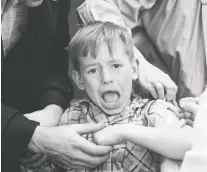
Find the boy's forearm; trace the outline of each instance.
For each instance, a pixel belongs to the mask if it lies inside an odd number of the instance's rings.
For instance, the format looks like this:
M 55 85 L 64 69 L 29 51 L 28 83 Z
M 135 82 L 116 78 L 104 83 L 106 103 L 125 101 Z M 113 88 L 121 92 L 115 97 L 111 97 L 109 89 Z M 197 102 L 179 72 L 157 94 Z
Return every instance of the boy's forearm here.
M 124 124 L 124 125 L 121 130 L 123 139 L 142 146 L 152 150 L 160 154 L 169 158 L 176 159 L 180 160 L 183 159 L 185 152 L 191 149 L 192 142 L 197 138 L 195 138 L 196 134 L 190 129 L 182 129 L 178 130 L 170 129 L 163 129 L 155 128 L 140 126 L 133 124 Z

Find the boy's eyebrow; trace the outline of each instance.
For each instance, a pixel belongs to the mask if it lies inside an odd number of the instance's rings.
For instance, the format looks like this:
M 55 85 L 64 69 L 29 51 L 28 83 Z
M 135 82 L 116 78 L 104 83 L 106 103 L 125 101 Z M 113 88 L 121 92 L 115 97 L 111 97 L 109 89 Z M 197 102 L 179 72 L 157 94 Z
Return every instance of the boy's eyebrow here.
M 110 63 L 119 62 L 123 61 L 120 59 L 113 59 L 108 62 Z
M 86 64 L 85 68 L 91 67 L 94 66 L 95 66 L 99 63 L 92 63 L 87 65 Z

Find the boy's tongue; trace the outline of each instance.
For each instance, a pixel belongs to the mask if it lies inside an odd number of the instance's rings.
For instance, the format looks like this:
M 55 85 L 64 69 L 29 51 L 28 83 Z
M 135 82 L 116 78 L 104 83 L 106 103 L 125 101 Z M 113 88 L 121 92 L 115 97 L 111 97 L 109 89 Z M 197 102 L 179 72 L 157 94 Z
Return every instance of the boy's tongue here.
M 108 103 L 112 103 L 117 101 L 119 98 L 119 93 L 114 91 L 109 91 L 111 92 L 107 92 L 103 94 L 103 100 Z

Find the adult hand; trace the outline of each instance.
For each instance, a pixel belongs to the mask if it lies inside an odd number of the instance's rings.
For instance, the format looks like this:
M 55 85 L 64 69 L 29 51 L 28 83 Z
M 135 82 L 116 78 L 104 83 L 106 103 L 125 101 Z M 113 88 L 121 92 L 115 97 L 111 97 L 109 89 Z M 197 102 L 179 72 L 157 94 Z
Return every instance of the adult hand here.
M 207 107 L 207 85 L 203 93 L 198 97 L 190 97 L 182 98 L 179 102 L 180 106 L 183 110 L 183 112 L 181 114 L 181 118 L 185 119 L 188 125 L 193 126 L 194 121 L 195 119 L 195 115 L 197 114 L 199 107 L 203 106 L 206 107 Z
M 137 58 L 139 62 L 138 72 L 139 76 L 138 81 L 141 86 L 151 93 L 152 96 L 156 99 L 160 98 L 161 99 L 165 97 L 167 101 L 168 100 L 172 100 L 176 98 L 177 88 L 176 84 L 172 81 L 170 77 L 162 71 L 145 60 L 142 54 L 135 48 L 134 49 L 135 58 Z
M 193 126 L 195 115 L 197 113 L 198 107 L 199 106 L 198 103 L 198 98 L 190 97 L 185 97 L 187 98 L 182 98 L 179 102 L 179 104 L 182 109 L 182 111 L 180 113 L 180 117 L 181 119 L 185 119 L 187 125 Z
M 176 98 L 177 88 L 176 84 L 173 82 L 169 76 L 159 69 L 146 61 L 142 61 L 142 59 L 139 66 L 139 76 L 138 80 L 141 86 L 143 87 L 150 92 L 152 96 L 156 99 L 160 98 L 161 99 L 166 98 L 166 100 L 172 100 Z
M 46 154 L 56 161 L 62 164 L 66 167 L 84 169 L 89 168 L 93 168 L 101 164 L 109 158 L 109 152 L 111 151 L 111 147 L 107 146 L 100 146 L 88 141 L 79 135 L 87 133 L 92 133 L 96 132 L 100 130 L 104 127 L 104 124 L 95 124 L 89 123 L 91 124 L 82 124 L 66 125 L 55 127 L 46 127 L 38 126 L 35 131 L 30 142 L 28 148 L 36 152 L 41 152 Z

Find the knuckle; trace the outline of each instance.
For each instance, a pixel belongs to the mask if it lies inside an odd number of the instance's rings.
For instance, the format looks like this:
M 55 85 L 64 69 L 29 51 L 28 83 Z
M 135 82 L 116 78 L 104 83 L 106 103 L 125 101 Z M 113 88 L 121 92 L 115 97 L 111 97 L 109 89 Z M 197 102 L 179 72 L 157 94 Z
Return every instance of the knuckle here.
M 157 82 L 156 84 L 156 88 L 161 89 L 163 88 L 163 84 L 161 82 Z

